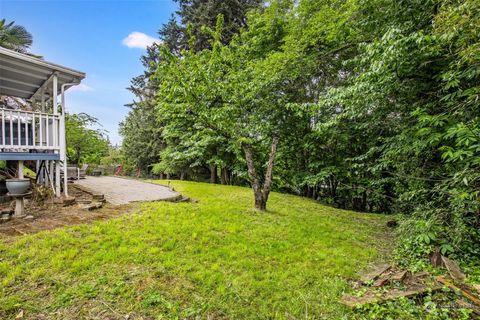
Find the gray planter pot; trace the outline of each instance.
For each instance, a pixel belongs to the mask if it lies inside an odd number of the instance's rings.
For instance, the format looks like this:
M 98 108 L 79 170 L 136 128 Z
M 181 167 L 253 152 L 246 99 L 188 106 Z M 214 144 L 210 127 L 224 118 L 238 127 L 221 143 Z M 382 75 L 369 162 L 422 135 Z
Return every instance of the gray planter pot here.
M 11 195 L 24 194 L 28 192 L 30 188 L 30 179 L 26 178 L 16 178 L 14 179 L 7 179 L 6 182 L 6 186 L 8 190 Z

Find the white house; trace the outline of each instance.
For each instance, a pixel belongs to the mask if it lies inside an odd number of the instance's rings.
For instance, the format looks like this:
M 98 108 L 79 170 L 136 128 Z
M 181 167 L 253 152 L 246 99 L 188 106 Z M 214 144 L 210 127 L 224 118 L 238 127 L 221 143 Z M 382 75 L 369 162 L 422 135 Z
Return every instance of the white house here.
M 18 176 L 23 178 L 23 161 L 36 161 L 37 174 L 41 182 L 51 186 L 54 190 L 57 197 L 61 197 L 61 172 L 67 172 L 65 128 L 65 90 L 80 83 L 85 77 L 85 73 L 0 47 L 0 96 L 8 96 L 28 103 L 29 108 L 17 108 L 5 105 L 0 108 L 0 160 L 11 160 L 18 161 Z M 68 196 L 67 181 L 67 175 L 63 174 L 63 193 Z

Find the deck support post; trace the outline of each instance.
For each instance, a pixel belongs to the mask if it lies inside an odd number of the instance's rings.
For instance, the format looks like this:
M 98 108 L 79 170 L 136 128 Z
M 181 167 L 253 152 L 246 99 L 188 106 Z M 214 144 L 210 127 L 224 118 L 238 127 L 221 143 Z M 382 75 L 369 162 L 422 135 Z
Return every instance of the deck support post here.
M 60 127 L 60 158 L 63 163 L 63 169 L 64 175 L 63 179 L 64 189 L 64 196 L 68 198 L 68 178 L 67 174 L 68 172 L 67 168 L 66 145 L 66 129 L 65 116 L 66 112 L 65 97 L 65 86 L 68 84 L 63 84 L 61 87 L 61 104 Z
M 48 185 L 45 169 L 47 167 L 43 166 L 42 166 L 41 170 L 39 173 L 40 176 L 38 181 L 46 186 Z M 41 115 L 39 118 L 40 124 L 40 128 L 38 129 L 43 131 L 39 133 L 40 136 L 39 141 L 39 145 L 43 147 L 43 141 L 42 137 L 45 137 L 45 133 L 43 132 L 45 125 L 43 124 L 43 120 Z M 46 112 L 45 90 L 44 88 L 43 88 L 42 87 L 41 94 L 41 112 L 44 113 Z M 48 161 L 46 161 L 44 165 L 48 165 Z M 38 165 L 40 164 L 37 160 Z M 38 168 L 37 171 L 38 173 Z
M 49 168 L 49 162 L 50 162 L 49 160 L 45 160 L 44 169 L 43 167 L 42 173 L 43 171 L 43 176 L 44 180 L 43 181 L 45 186 L 48 187 L 49 183 L 49 178 L 50 178 L 47 172 L 46 168 Z
M 22 179 L 23 177 L 24 179 L 24 162 L 23 160 L 19 160 L 18 163 L 18 178 Z
M 55 161 L 55 191 L 56 197 L 60 197 L 61 195 L 61 162 L 59 161 Z
M 51 183 L 51 184 L 54 188 L 54 162 L 55 162 L 54 160 L 50 160 L 49 163 L 50 168 L 49 169 L 49 179 Z M 53 191 L 55 191 L 54 189 Z
M 53 114 L 58 116 L 58 78 L 57 74 L 54 74 L 52 83 L 53 91 L 52 95 L 53 101 Z M 54 177 L 55 183 L 55 193 L 56 197 L 61 197 L 60 189 L 61 191 L 60 170 L 60 161 L 55 161 L 55 179 Z M 55 118 L 53 121 L 53 143 L 55 147 L 59 145 L 58 142 L 59 138 L 58 123 Z
M 49 163 L 49 178 L 50 186 L 51 186 L 53 191 L 55 194 L 56 196 L 55 184 L 55 180 L 54 182 L 55 176 L 54 165 L 55 161 L 54 160 L 50 160 Z
M 39 172 L 40 168 L 40 161 L 38 160 L 36 160 L 35 171 L 38 175 L 38 177 L 36 177 L 39 184 L 40 183 L 41 185 L 42 181 L 42 176 L 40 170 Z

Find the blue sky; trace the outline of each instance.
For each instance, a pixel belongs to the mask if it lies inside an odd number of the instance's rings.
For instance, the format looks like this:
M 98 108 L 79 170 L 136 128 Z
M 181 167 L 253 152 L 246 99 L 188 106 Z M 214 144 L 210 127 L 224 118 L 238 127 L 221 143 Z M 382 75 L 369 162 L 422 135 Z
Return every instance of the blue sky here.
M 85 112 L 98 118 L 100 122 L 109 133 L 110 140 L 115 144 L 121 141 L 118 131 L 118 123 L 124 118 L 128 111 L 124 104 L 131 102 L 133 97 L 126 89 L 131 78 L 143 72 L 139 58 L 145 52 L 143 47 L 157 38 L 157 32 L 176 9 L 174 1 L 119 1 L 99 0 L 55 1 L 39 0 L 35 1 L 11 0 L 0 0 L 0 17 L 24 26 L 33 36 L 32 52 L 43 56 L 45 60 L 57 63 L 87 73 L 86 78 L 78 88 L 67 91 L 66 102 L 68 112 Z

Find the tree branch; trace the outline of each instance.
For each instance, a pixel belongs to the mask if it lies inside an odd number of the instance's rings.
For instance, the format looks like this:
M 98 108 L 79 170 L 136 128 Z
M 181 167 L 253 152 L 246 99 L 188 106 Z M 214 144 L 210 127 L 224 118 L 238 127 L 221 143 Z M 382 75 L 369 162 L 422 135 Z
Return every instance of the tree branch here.
M 262 190 L 265 201 L 267 200 L 269 193 L 271 189 L 272 181 L 273 168 L 274 160 L 276 155 L 277 147 L 279 142 L 279 138 L 278 136 L 274 136 L 272 140 L 271 149 L 267 166 L 267 169 L 266 169 L 264 182 Z
M 253 153 L 252 146 L 249 144 L 243 144 L 242 147 L 244 151 L 248 169 L 248 173 L 252 180 L 252 189 L 253 187 L 255 193 L 259 192 L 260 190 L 260 182 L 258 174 L 256 170 L 253 158 Z

